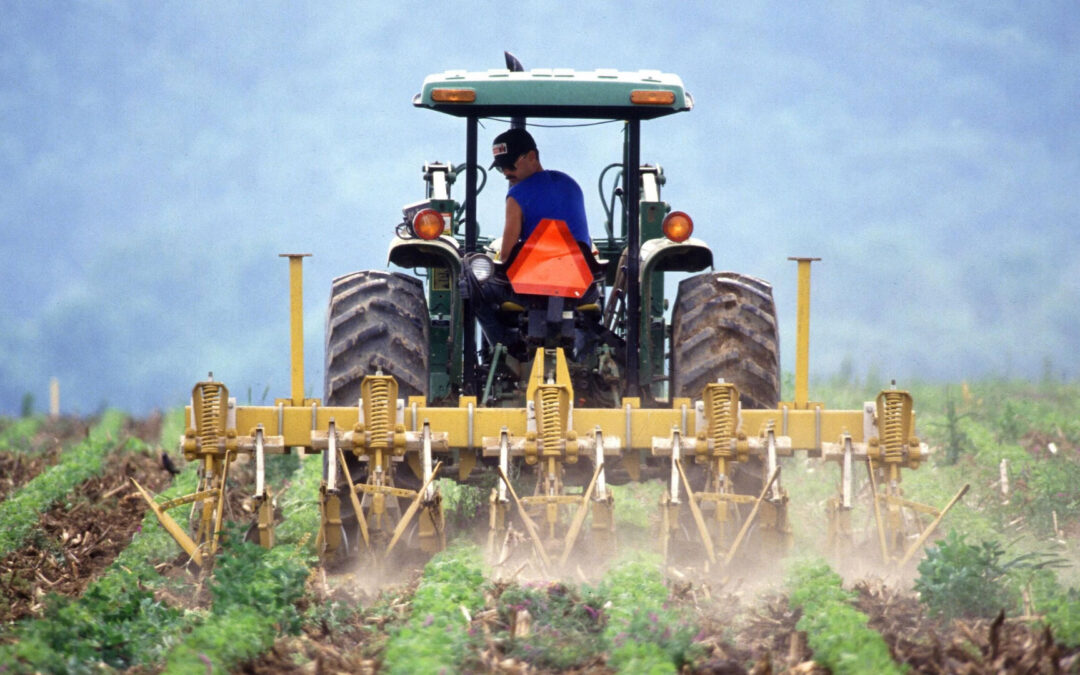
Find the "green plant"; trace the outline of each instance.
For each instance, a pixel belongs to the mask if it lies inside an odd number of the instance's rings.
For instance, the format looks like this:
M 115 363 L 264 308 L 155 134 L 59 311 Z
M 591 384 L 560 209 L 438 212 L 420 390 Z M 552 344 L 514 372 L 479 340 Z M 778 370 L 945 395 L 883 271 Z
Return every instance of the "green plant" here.
M 1069 563 L 1059 557 L 1037 552 L 1029 552 L 1007 559 L 1005 549 L 998 541 L 983 541 L 976 545 L 967 543 L 965 536 L 952 529 L 938 545 L 927 548 L 926 557 L 918 566 L 919 576 L 915 583 L 915 589 L 931 612 L 947 619 L 958 617 L 992 617 L 1002 610 L 1015 611 L 1018 606 L 1021 586 L 1039 570 L 1062 566 Z
M 25 392 L 21 400 L 20 411 L 20 417 L 25 418 L 31 417 L 34 413 L 34 407 L 35 399 L 33 394 L 29 392 Z
M 77 446 L 66 452 L 63 461 L 40 474 L 0 504 L 0 558 L 20 547 L 25 538 L 33 531 L 39 521 L 40 513 L 56 501 L 67 495 L 73 487 L 86 480 L 101 473 L 105 455 L 117 445 L 125 415 L 116 411 L 109 411 L 98 424 L 91 429 L 89 437 Z
M 806 631 L 808 644 L 813 651 L 815 660 L 829 668 L 834 673 L 900 673 L 881 635 L 868 627 L 868 617 L 851 606 L 852 594 L 842 588 L 842 579 L 823 560 L 802 561 L 794 567 L 789 579 L 791 605 L 801 610 L 802 616 L 796 625 L 799 630 Z
M 305 582 L 314 557 L 292 546 L 281 546 L 268 550 L 243 540 L 242 526 L 230 527 L 223 543 L 223 553 L 216 561 L 210 588 L 214 599 L 212 614 L 189 634 L 168 656 L 166 669 L 172 672 L 192 672 L 208 665 L 216 672 L 227 672 L 241 662 L 259 655 L 271 646 L 277 634 L 298 634 L 302 620 L 294 605 L 303 595 Z
M 31 440 L 41 426 L 43 418 L 36 416 L 13 419 L 5 419 L 3 426 L 0 430 L 0 451 L 28 451 L 31 447 Z
M 466 653 L 470 638 L 462 609 L 471 614 L 485 605 L 482 587 L 484 578 L 480 563 L 479 551 L 473 546 L 457 545 L 449 548 L 433 557 L 428 563 L 413 598 L 411 615 L 407 623 L 392 630 L 382 662 L 389 673 L 455 673 L 461 671 L 461 661 Z
M 489 472 L 482 474 L 478 485 L 457 483 L 454 479 L 438 478 L 438 488 L 442 497 L 442 504 L 447 527 L 452 531 L 466 530 L 476 524 L 478 516 L 487 512 L 490 493 L 498 481 L 498 476 Z
M 18 642 L 0 647 L 0 663 L 10 664 L 15 672 L 97 672 L 97 662 L 113 668 L 127 668 L 142 662 L 152 662 L 159 658 L 184 620 L 183 613 L 154 599 L 153 592 L 142 584 L 135 573 L 119 569 L 91 585 L 80 599 L 75 600 L 52 595 L 42 619 L 23 622 L 15 632 Z
M 500 617 L 506 625 L 511 626 L 520 612 L 527 611 L 532 619 L 530 634 L 526 637 L 509 639 L 508 654 L 540 667 L 565 670 L 596 656 L 599 649 L 599 634 L 603 629 L 600 606 L 595 607 L 584 601 L 576 590 L 561 583 L 552 582 L 547 584 L 509 587 L 499 597 L 497 606 Z
M 970 413 L 958 413 L 957 405 L 948 388 L 946 388 L 945 417 L 944 421 L 932 426 L 943 430 L 944 434 L 945 456 L 941 464 L 948 466 L 955 465 L 962 454 L 967 454 L 974 451 L 974 445 L 971 439 L 961 425 L 961 421 L 970 417 Z
M 1016 442 L 1030 425 L 1028 417 L 1020 404 L 1012 400 L 1007 400 L 1002 411 L 996 421 L 997 441 L 1007 443 Z
M 1080 490 L 1076 489 L 1080 482 L 1080 463 L 1058 454 L 1042 459 L 1032 464 L 1028 472 L 1026 509 L 1029 515 L 1038 521 L 1044 531 L 1049 531 L 1052 527 L 1052 513 L 1056 513 L 1059 518 L 1063 518 L 1080 510 Z
M 603 634 L 610 649 L 608 664 L 617 670 L 633 672 L 676 672 L 685 664 L 691 663 L 699 654 L 699 648 L 693 643 L 697 630 L 692 619 L 679 607 L 668 604 L 669 596 L 658 556 L 642 556 L 629 559 L 615 566 L 598 586 L 590 590 L 590 604 L 603 606 L 606 622 Z

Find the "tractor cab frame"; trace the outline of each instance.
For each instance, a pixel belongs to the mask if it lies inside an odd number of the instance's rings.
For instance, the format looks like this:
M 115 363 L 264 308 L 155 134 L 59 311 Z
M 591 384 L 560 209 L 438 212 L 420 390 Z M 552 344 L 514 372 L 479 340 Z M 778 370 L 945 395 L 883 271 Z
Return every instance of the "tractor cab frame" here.
M 607 308 L 607 324 L 618 324 L 623 338 L 618 357 L 626 385 L 622 394 L 655 400 L 664 388 L 655 385 L 664 380 L 663 271 L 698 272 L 713 265 L 712 253 L 702 241 L 684 236 L 680 242 L 664 238 L 661 225 L 671 208 L 659 199 L 663 175 L 659 167 L 641 165 L 641 122 L 693 109 L 693 100 L 678 76 L 656 71 L 623 72 L 612 70 L 576 71 L 567 69 L 451 71 L 427 77 L 413 105 L 464 119 L 466 127 L 465 166 L 434 164 L 424 166 L 429 199 L 404 209 L 406 223 L 425 207 L 448 215 L 449 233 L 434 240 L 426 239 L 413 228 L 402 228 L 390 248 L 389 262 L 402 267 L 431 268 L 433 277 L 455 283 L 464 257 L 477 252 L 484 241 L 479 234 L 476 197 L 483 186 L 481 172 L 468 167 L 479 167 L 479 121 L 491 118 L 522 126 L 525 119 L 614 120 L 624 122 L 623 157 L 604 170 L 619 169 L 623 179 L 614 194 L 621 196 L 620 231 L 615 232 L 615 196 L 611 200 L 604 235 L 593 240 L 600 257 L 620 264 L 608 266 L 607 281 L 615 291 L 607 302 L 621 306 L 624 315 L 613 320 L 614 307 Z M 439 359 L 448 366 L 449 377 L 432 367 L 432 395 L 450 392 L 438 382 L 455 383 L 463 394 L 477 394 L 483 389 L 484 371 L 478 368 L 474 308 L 470 300 L 449 303 L 452 311 L 460 307 L 461 317 L 450 324 L 469 328 L 439 343 L 433 335 L 433 356 L 442 344 L 461 344 L 461 371 L 456 371 L 453 353 Z M 448 190 L 463 169 L 465 176 L 463 204 L 451 200 Z

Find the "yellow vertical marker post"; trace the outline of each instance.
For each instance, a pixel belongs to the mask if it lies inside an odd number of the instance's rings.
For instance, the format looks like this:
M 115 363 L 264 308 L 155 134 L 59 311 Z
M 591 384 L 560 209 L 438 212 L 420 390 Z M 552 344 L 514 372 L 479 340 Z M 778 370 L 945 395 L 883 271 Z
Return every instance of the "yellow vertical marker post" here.
M 56 420 L 60 416 L 60 386 L 58 378 L 52 377 L 50 380 L 50 385 L 49 389 L 50 395 L 49 413 L 50 419 Z
M 820 261 L 820 258 L 804 257 L 789 257 L 788 259 L 798 262 L 796 363 L 795 382 L 795 394 L 794 409 L 808 409 L 808 376 L 809 342 L 810 298 L 810 268 L 812 262 Z
M 302 264 L 304 256 L 309 258 L 312 254 L 279 254 L 279 257 L 289 258 L 290 286 L 290 323 L 291 345 L 291 405 L 298 406 L 305 406 L 304 391 L 304 348 L 303 325 L 303 275 Z

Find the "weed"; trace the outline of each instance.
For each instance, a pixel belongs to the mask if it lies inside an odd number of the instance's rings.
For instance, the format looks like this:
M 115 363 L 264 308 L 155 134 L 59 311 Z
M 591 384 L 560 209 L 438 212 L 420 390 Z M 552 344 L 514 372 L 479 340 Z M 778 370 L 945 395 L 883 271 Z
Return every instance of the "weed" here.
M 967 454 L 974 451 L 974 446 L 969 436 L 961 427 L 961 421 L 971 415 L 967 413 L 958 413 L 956 402 L 951 395 L 948 388 L 946 388 L 945 421 L 934 426 L 944 430 L 945 438 L 944 443 L 946 451 L 942 464 L 949 466 L 955 465 L 962 454 Z
M 1080 482 L 1080 463 L 1059 455 L 1046 458 L 1032 464 L 1027 473 L 1027 498 L 1026 509 L 1029 515 L 1034 518 L 1044 531 L 1050 531 L 1052 527 L 1052 513 L 1056 513 L 1059 518 L 1080 511 L 1080 490 L 1076 490 Z
M 992 617 L 1003 609 L 1012 612 L 1018 607 L 1021 586 L 1040 570 L 1066 565 L 1067 561 L 1055 556 L 1031 551 L 1006 560 L 1006 549 L 998 541 L 983 541 L 976 545 L 967 543 L 965 536 L 953 529 L 938 545 L 928 548 L 926 558 L 918 565 L 919 576 L 914 585 L 923 603 L 935 614 L 949 620 L 959 617 Z
M 411 616 L 405 624 L 393 630 L 385 652 L 383 662 L 389 673 L 460 673 L 463 657 L 470 652 L 468 646 L 472 638 L 468 632 L 462 608 L 471 613 L 480 609 L 485 604 L 482 588 L 484 577 L 479 561 L 481 556 L 475 547 L 459 545 L 450 548 L 434 556 L 426 566 L 420 583 L 414 595 Z
M 597 638 L 603 629 L 601 609 L 585 602 L 574 589 L 560 583 L 552 583 L 536 586 L 514 586 L 506 589 L 498 599 L 497 607 L 500 617 L 506 625 L 512 626 L 519 612 L 527 611 L 531 617 L 533 629 L 527 637 L 509 639 L 508 654 L 538 666 L 562 670 L 581 664 L 596 656 L 601 647 Z

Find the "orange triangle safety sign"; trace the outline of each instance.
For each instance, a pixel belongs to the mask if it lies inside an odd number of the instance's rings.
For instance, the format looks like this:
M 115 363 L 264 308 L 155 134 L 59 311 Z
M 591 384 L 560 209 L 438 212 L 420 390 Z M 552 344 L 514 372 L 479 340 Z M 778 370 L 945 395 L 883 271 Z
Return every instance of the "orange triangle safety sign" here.
M 593 276 L 579 246 L 563 220 L 542 219 L 524 244 L 506 273 L 515 293 L 576 298 L 582 297 L 592 282 Z

